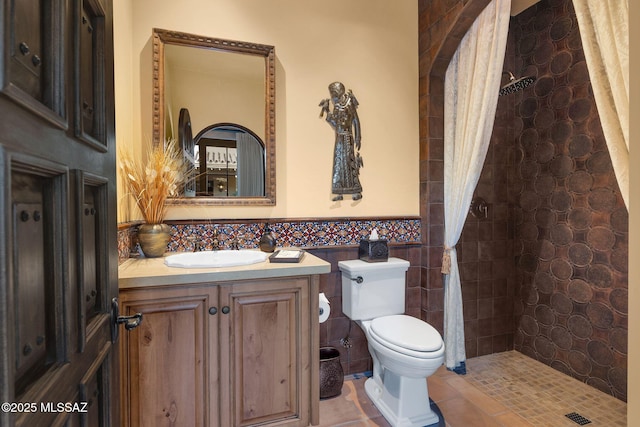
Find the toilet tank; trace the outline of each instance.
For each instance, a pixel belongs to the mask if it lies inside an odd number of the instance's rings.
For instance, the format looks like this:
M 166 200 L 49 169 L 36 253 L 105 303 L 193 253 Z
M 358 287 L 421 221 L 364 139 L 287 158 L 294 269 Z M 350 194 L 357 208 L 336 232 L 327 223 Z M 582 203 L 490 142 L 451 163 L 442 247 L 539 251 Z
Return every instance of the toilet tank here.
M 397 314 L 403 314 L 405 310 L 405 292 L 406 272 L 410 264 L 409 261 L 397 258 L 390 258 L 385 262 L 367 262 L 360 260 L 339 261 L 338 266 L 342 273 L 342 309 L 344 314 L 352 320 L 367 320 L 383 316 Z

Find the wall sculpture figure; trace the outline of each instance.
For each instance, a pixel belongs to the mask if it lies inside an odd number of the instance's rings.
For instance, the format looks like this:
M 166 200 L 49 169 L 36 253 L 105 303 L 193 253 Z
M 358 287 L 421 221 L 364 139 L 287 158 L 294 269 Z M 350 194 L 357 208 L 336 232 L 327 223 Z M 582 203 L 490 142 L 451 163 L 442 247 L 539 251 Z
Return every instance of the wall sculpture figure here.
M 334 82 L 328 86 L 331 98 L 322 100 L 319 105 L 321 108 L 320 119 L 326 114 L 326 120 L 334 130 L 335 136 L 332 182 L 333 201 L 343 200 L 345 194 L 351 194 L 354 201 L 362 198 L 362 188 L 359 178 L 359 171 L 363 164 L 362 158 L 359 153 L 361 142 L 360 122 L 357 112 L 358 102 L 351 90 L 347 91 L 342 83 Z

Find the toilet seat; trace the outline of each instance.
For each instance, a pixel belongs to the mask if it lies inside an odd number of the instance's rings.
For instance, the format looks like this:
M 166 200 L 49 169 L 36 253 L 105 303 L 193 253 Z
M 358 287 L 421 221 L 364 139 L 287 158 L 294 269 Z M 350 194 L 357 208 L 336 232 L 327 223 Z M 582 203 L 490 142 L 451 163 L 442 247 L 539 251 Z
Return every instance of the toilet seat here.
M 437 330 L 427 323 L 414 317 L 405 315 L 392 315 L 377 318 L 372 320 L 369 326 L 369 331 L 372 338 L 382 345 L 392 350 L 409 356 L 423 359 L 427 359 L 441 356 L 441 350 L 443 346 L 443 342 L 441 337 Z

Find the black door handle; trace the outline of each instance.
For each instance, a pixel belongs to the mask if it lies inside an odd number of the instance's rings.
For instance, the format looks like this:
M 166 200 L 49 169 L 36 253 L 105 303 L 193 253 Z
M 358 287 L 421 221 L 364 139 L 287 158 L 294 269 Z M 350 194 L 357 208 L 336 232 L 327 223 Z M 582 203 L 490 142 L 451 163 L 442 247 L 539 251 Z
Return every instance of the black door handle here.
M 119 307 L 118 300 L 115 296 L 112 300 L 111 315 L 111 324 L 112 342 L 116 343 L 119 335 L 119 330 L 118 325 L 123 324 L 126 330 L 129 331 L 137 327 L 141 324 L 143 317 L 142 313 L 137 313 L 133 315 L 129 316 L 119 316 Z

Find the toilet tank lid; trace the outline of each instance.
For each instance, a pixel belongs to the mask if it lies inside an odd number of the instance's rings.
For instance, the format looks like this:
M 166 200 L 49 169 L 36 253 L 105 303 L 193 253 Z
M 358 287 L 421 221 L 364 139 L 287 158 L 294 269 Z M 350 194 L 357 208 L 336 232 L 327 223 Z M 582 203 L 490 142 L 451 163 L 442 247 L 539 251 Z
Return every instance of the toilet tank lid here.
M 406 260 L 398 258 L 390 258 L 386 261 L 378 262 L 366 262 L 358 259 L 354 260 L 339 261 L 338 266 L 341 271 L 352 272 L 357 272 L 365 270 L 368 271 L 377 271 L 389 269 L 396 269 L 403 268 L 405 272 L 410 267 L 410 262 Z

